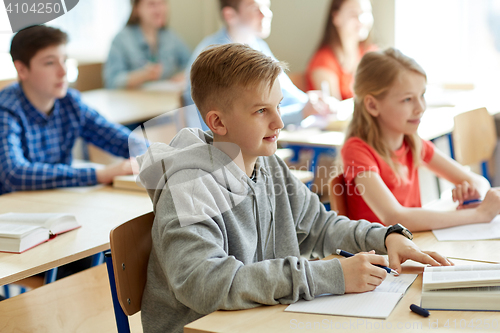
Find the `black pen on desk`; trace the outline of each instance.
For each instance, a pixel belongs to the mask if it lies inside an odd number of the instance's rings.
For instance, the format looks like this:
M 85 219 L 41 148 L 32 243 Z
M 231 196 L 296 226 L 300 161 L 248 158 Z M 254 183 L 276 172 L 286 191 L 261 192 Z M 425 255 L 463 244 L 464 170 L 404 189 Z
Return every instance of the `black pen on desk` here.
M 391 274 L 392 272 L 394 275 L 398 275 L 400 274 L 396 271 L 388 267 L 376 264 L 373 266 L 376 266 L 381 268 L 387 271 L 387 273 Z M 344 251 L 340 249 L 337 249 L 336 252 L 337 254 L 347 258 L 354 256 L 354 254 Z

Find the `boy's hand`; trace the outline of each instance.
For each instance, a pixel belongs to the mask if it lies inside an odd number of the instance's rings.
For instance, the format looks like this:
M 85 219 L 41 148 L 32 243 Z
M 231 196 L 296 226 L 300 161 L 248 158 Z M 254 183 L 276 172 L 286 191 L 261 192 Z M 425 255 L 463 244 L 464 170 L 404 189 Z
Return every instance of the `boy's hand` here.
M 373 265 L 376 264 L 387 266 L 388 264 L 384 257 L 375 254 L 375 250 L 374 251 L 366 252 L 357 253 L 352 257 L 339 260 L 341 264 L 343 272 L 345 284 L 345 293 L 356 293 L 370 291 L 374 290 L 379 285 L 383 282 L 387 274 L 387 272 L 383 269 Z
M 389 267 L 395 270 L 399 273 L 401 273 L 401 264 L 409 259 L 433 266 L 449 266 L 453 264 L 447 260 L 447 258 L 435 252 L 429 251 L 421 251 L 413 242 L 402 235 L 397 233 L 392 233 L 386 237 L 385 243 L 387 250 L 389 261 Z
M 96 170 L 96 175 L 98 183 L 104 184 L 108 184 L 112 182 L 115 176 L 124 175 L 128 175 L 133 174 L 133 167 L 138 170 L 137 162 L 134 157 L 108 166 L 103 169 Z
M 452 192 L 453 201 L 458 201 L 460 205 L 462 205 L 464 201 L 476 199 L 480 199 L 480 194 L 477 188 L 472 184 L 466 181 L 462 182 L 464 183 L 458 184 L 456 186 L 452 191 Z

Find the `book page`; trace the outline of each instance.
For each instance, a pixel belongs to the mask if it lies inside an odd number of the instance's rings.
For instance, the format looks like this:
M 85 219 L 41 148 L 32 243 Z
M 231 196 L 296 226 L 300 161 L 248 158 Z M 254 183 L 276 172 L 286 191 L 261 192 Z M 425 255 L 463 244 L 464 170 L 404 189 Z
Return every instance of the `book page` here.
M 43 227 L 49 230 L 53 234 L 59 233 L 76 228 L 79 226 L 74 215 L 61 213 L 8 213 L 0 215 L 0 225 L 3 225 L 4 223 L 35 226 Z
M 500 239 L 500 215 L 496 217 L 489 223 L 478 223 L 447 228 L 435 230 L 432 231 L 436 238 L 440 241 L 449 241 L 472 240 Z
M 0 237 L 11 238 L 21 238 L 34 230 L 35 230 L 42 227 L 34 225 L 28 225 L 9 223 L 0 223 Z
M 325 295 L 317 297 L 310 301 L 301 300 L 287 307 L 285 311 L 337 315 L 376 318 L 387 318 L 408 288 L 416 278 L 418 274 L 402 274 L 398 276 L 387 275 L 387 277 L 374 291 L 356 294 L 332 295 Z
M 423 290 L 441 289 L 486 286 L 500 286 L 500 264 L 485 264 L 483 265 L 477 264 L 475 265 L 452 266 L 434 267 L 426 267 L 423 276 Z

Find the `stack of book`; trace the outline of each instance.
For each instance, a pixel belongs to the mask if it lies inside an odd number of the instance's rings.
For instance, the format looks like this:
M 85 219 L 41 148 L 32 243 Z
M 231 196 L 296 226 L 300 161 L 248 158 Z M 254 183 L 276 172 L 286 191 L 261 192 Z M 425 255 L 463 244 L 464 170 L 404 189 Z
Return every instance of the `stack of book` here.
M 459 310 L 500 311 L 500 264 L 479 264 L 475 265 L 454 266 L 432 267 L 426 267 L 423 274 L 422 297 L 421 306 L 427 309 L 442 310 Z

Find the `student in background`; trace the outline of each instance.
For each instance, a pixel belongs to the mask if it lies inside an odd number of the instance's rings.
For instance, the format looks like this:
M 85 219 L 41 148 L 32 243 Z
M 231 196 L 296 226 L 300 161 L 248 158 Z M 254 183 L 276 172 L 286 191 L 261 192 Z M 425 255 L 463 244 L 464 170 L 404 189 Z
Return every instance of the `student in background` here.
M 386 277 L 386 271 L 371 264 L 388 265 L 401 272 L 400 263 L 410 259 L 433 265 L 450 265 L 447 259 L 434 252 L 422 252 L 411 241 L 395 230 L 365 221 L 351 221 L 326 210 L 316 195 L 291 173 L 286 164 L 275 155 L 279 133 L 283 126 L 279 106 L 283 96 L 279 78 L 283 64 L 245 45 L 233 43 L 211 47 L 201 53 L 191 68 L 192 96 L 211 131 L 185 128 L 168 144 L 152 144 L 148 152 L 138 158 L 141 170 L 139 176 L 152 199 L 156 218 L 153 225 L 152 251 L 149 259 L 147 280 L 142 301 L 142 320 L 144 332 L 182 332 L 184 325 L 214 311 L 254 308 L 260 305 L 290 304 L 300 299 L 309 300 L 324 293 L 343 294 L 373 290 Z M 308 261 L 313 255 L 323 258 L 333 253 L 338 247 L 355 252 L 366 251 L 346 259 Z M 380 253 L 388 253 L 389 261 L 375 253 L 372 249 Z
M 263 40 L 269 36 L 271 31 L 271 23 L 273 14 L 270 8 L 270 0 L 219 0 L 224 27 L 216 33 L 205 38 L 196 48 L 191 57 L 186 72 L 186 77 L 188 78 L 191 65 L 199 54 L 209 45 L 220 44 L 225 44 L 233 42 L 245 44 L 275 59 L 267 43 Z M 314 114 L 326 115 L 330 113 L 328 105 L 318 98 L 317 94 L 310 100 L 308 95 L 297 88 L 285 73 L 280 74 L 280 82 L 284 97 L 281 106 L 283 120 L 285 125 L 292 124 L 299 124 L 302 119 Z M 197 118 L 199 114 L 193 114 L 188 116 L 187 123 L 189 127 L 199 127 L 201 119 Z M 189 105 L 193 104 L 189 81 L 188 79 L 188 85 L 183 95 L 185 105 Z M 208 129 L 202 120 L 201 124 L 204 129 Z
M 307 90 L 321 90 L 324 81 L 328 84 L 331 96 L 341 100 L 353 97 L 353 80 L 356 67 L 362 57 L 366 52 L 374 50 L 375 46 L 370 43 L 369 34 L 373 24 L 373 18 L 371 10 L 371 4 L 369 0 L 332 0 L 326 21 L 325 29 L 319 46 L 309 63 L 306 73 Z
M 136 88 L 149 81 L 164 80 L 168 79 L 179 82 L 183 82 L 185 77 L 183 72 L 190 57 L 190 52 L 188 48 L 178 35 L 168 27 L 169 0 L 132 0 L 132 12 L 125 28 L 114 38 L 103 70 L 103 74 L 106 88 Z
M 130 131 L 122 126 L 111 123 L 83 103 L 78 92 L 69 88 L 66 76 L 66 51 L 67 35 L 58 29 L 41 25 L 30 27 L 20 31 L 13 37 L 10 52 L 20 81 L 0 91 L 0 194 L 23 190 L 38 190 L 58 187 L 85 186 L 101 183 L 110 183 L 115 175 L 132 174 L 131 164 L 129 160 L 101 169 L 71 167 L 72 159 L 72 150 L 75 140 L 79 137 L 117 156 L 129 158 L 128 142 Z
M 424 95 L 426 88 L 426 73 L 414 60 L 394 49 L 390 48 L 382 52 L 370 52 L 363 57 L 356 72 L 354 91 L 355 95 L 355 106 L 352 120 L 347 131 L 346 140 L 341 152 L 347 186 L 347 208 L 350 219 L 364 219 L 389 225 L 400 223 L 412 231 L 428 230 L 472 223 L 489 222 L 500 212 L 500 192 L 496 189 L 489 189 L 489 183 L 485 178 L 471 172 L 465 171 L 462 166 L 436 149 L 431 142 L 421 139 L 416 132 L 426 107 Z M 446 212 L 429 210 L 421 208 L 418 170 L 418 166 L 424 166 L 436 174 L 453 183 L 456 187 L 453 191 L 453 200 L 460 204 L 459 208 L 468 208 L 463 205 L 464 201 L 479 198 L 486 194 L 481 204 L 473 208 Z

